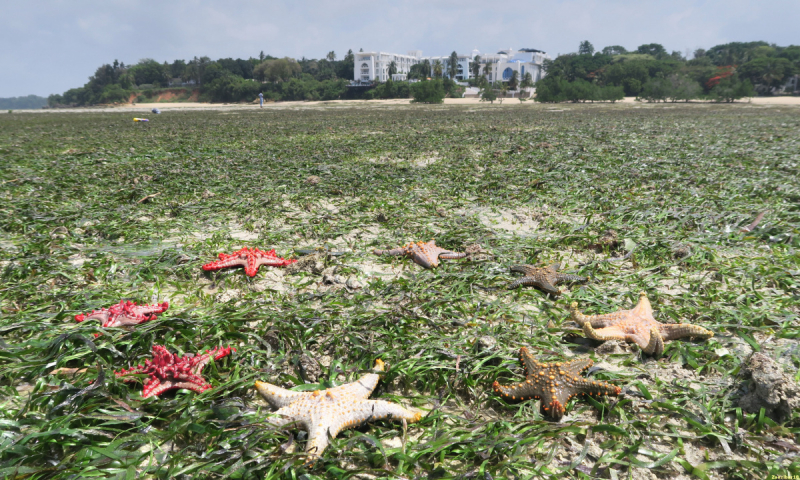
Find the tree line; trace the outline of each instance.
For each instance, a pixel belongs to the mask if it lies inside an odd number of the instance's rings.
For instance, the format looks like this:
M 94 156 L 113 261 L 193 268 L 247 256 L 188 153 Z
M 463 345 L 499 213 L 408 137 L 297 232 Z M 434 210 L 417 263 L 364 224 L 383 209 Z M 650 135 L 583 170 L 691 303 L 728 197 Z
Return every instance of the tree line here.
M 346 86 L 353 78 L 354 56 L 351 49 L 341 60 L 337 60 L 335 52 L 331 51 L 322 59 L 305 59 L 277 58 L 261 52 L 257 58 L 238 59 L 226 58 L 212 60 L 206 56 L 191 59 L 160 63 L 152 59 L 143 59 L 131 66 L 118 61 L 100 66 L 84 86 L 67 90 L 62 94 L 49 95 L 47 103 L 51 106 L 79 106 L 126 102 L 141 95 L 145 99 L 153 89 L 166 88 L 173 86 L 198 88 L 201 92 L 200 100 L 218 102 L 252 101 L 261 91 L 267 100 L 325 100 L 339 98 L 346 94 Z
M 0 110 L 27 109 L 37 109 L 41 108 L 47 104 L 47 99 L 36 95 L 4 98 L 0 98 Z
M 662 45 L 654 43 L 642 45 L 632 52 L 621 46 L 608 46 L 597 52 L 589 41 L 582 41 L 577 52 L 559 56 L 554 60 L 546 60 L 544 67 L 546 76 L 536 83 L 536 100 L 542 102 L 571 101 L 575 102 L 617 100 L 627 96 L 633 96 L 648 102 L 667 101 L 673 102 L 700 99 L 729 102 L 744 97 L 777 94 L 791 77 L 800 73 L 800 46 L 781 47 L 765 42 L 735 42 L 715 46 L 707 50 L 697 48 L 691 60 L 676 51 L 668 53 Z

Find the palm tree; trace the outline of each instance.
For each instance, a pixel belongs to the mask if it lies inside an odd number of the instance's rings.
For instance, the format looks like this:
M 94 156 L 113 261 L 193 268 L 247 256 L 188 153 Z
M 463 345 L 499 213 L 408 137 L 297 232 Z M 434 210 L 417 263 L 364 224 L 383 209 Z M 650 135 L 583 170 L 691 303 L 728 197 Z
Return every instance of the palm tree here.
M 483 70 L 484 76 L 488 78 L 492 71 L 492 67 L 490 62 L 488 62 L 484 64 Z
M 442 77 L 443 71 L 443 66 L 441 61 L 440 60 L 436 60 L 433 64 L 433 72 L 435 77 L 440 78 Z
M 480 55 L 476 55 L 473 61 L 470 65 L 470 69 L 473 77 L 478 77 L 480 73 L 480 62 L 481 58 Z
M 454 80 L 457 74 L 458 62 L 458 55 L 454 50 L 449 57 L 448 72 L 450 80 Z
M 511 77 L 510 77 L 508 82 L 508 86 L 510 90 L 516 90 L 518 86 L 519 80 L 519 75 L 518 71 L 514 70 L 512 73 Z
M 396 63 L 395 61 L 391 61 L 388 66 L 388 73 L 389 79 L 391 79 L 393 75 L 397 73 L 397 68 Z

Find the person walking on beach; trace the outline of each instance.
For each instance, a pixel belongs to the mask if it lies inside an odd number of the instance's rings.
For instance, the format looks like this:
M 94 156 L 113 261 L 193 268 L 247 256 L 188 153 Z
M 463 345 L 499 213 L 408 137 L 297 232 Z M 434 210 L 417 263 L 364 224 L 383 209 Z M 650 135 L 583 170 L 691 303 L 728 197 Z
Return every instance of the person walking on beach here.
M 258 96 L 259 97 L 260 107 L 261 108 L 263 108 L 263 101 L 264 99 L 263 92 L 260 92 Z

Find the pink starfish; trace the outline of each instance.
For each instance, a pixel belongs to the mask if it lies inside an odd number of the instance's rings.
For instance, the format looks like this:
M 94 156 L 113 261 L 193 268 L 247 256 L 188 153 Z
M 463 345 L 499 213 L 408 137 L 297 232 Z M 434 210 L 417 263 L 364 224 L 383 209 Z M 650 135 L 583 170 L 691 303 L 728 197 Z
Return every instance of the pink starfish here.
M 153 320 L 157 318 L 156 314 L 166 311 L 169 305 L 166 301 L 161 304 L 149 305 L 138 305 L 134 302 L 124 300 L 119 303 L 99 310 L 94 310 L 88 314 L 79 314 L 74 317 L 76 321 L 81 322 L 85 320 L 97 319 L 101 321 L 102 327 L 106 328 L 111 327 L 130 326 Z
M 217 360 L 228 355 L 235 350 L 229 347 L 209 350 L 202 354 L 194 355 L 189 354 L 183 357 L 170 353 L 165 347 L 158 345 L 153 345 L 153 360 L 145 360 L 144 366 L 137 366 L 128 370 L 124 369 L 114 374 L 119 378 L 137 374 L 146 374 L 151 377 L 145 384 L 143 390 L 143 398 L 158 396 L 167 390 L 184 388 L 200 393 L 213 387 L 201 377 L 202 370 L 212 357 Z M 124 382 L 135 381 L 135 378 L 122 378 Z
M 274 266 L 286 266 L 297 261 L 296 259 L 284 259 L 277 256 L 275 249 L 265 252 L 257 248 L 250 249 L 246 247 L 231 254 L 219 253 L 219 260 L 202 266 L 203 270 L 208 271 L 218 270 L 224 268 L 240 266 L 245 268 L 245 273 L 251 277 L 255 276 L 258 270 L 261 265 Z

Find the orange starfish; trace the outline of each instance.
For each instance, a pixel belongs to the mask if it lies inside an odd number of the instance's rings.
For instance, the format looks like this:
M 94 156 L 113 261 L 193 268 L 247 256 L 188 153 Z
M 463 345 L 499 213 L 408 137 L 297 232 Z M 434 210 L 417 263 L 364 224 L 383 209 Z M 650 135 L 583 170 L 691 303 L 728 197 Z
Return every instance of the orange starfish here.
M 599 382 L 586 379 L 580 376 L 581 372 L 590 367 L 594 362 L 590 359 L 579 359 L 568 362 L 546 363 L 541 363 L 534 359 L 524 346 L 520 350 L 520 360 L 526 372 L 526 380 L 516 385 L 504 386 L 495 381 L 493 387 L 497 394 L 513 400 L 524 400 L 532 398 L 541 399 L 540 408 L 542 415 L 551 416 L 557 420 L 564 416 L 566 406 L 570 399 L 578 394 L 597 395 L 620 395 L 620 387 L 603 382 Z
M 275 413 L 279 417 L 272 417 L 267 420 L 274 425 L 281 427 L 295 422 L 309 433 L 306 448 L 307 464 L 314 462 L 329 445 L 329 439 L 335 437 L 342 431 L 373 419 L 393 419 L 417 422 L 422 418 L 420 413 L 413 413 L 398 405 L 383 400 L 369 400 L 368 398 L 377 385 L 379 378 L 378 373 L 370 373 L 351 383 L 320 391 L 308 392 L 298 392 L 284 389 L 265 382 L 256 381 L 255 386 L 258 392 L 274 407 L 279 408 Z M 384 371 L 384 363 L 378 358 L 374 370 Z
M 659 357 L 664 353 L 664 341 L 687 337 L 706 339 L 713 337 L 713 332 L 700 326 L 680 323 L 676 324 L 664 324 L 655 320 L 653 316 L 653 310 L 645 292 L 641 292 L 638 304 L 632 310 L 621 310 L 610 314 L 587 316 L 580 313 L 577 308 L 577 303 L 573 302 L 570 307 L 571 318 L 582 327 L 586 336 L 593 339 L 602 341 L 613 340 L 622 340 L 635 343 L 646 353 Z
M 404 246 L 389 250 L 385 250 L 373 249 L 374 255 L 387 255 L 391 256 L 406 255 L 412 258 L 413 261 L 425 268 L 430 268 L 438 266 L 440 259 L 458 259 L 466 257 L 466 253 L 460 253 L 447 250 L 437 246 L 434 239 L 426 243 L 424 242 L 410 243 Z

